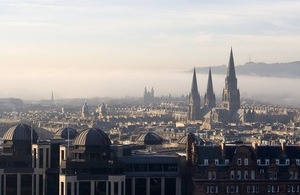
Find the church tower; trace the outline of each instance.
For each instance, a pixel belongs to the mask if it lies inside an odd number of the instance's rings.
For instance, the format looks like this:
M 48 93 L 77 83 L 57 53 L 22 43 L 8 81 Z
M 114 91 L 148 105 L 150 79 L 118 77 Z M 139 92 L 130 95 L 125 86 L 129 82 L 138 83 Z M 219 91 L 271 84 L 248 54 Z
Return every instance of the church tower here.
M 82 105 L 81 113 L 81 117 L 86 118 L 89 116 L 88 106 L 87 105 L 86 100 L 83 106 Z
M 198 90 L 197 84 L 196 71 L 194 67 L 194 69 L 192 82 L 192 86 L 190 94 L 189 92 L 188 103 L 188 117 L 187 115 L 188 120 L 199 120 L 201 116 L 199 115 L 201 114 L 200 107 L 200 96 Z
M 209 73 L 208 77 L 207 88 L 204 98 L 204 106 L 207 107 L 212 108 L 216 106 L 216 99 L 215 94 L 213 90 L 213 85 L 212 81 L 211 68 L 209 68 Z
M 235 113 L 239 108 L 240 110 L 240 93 L 238 88 L 237 87 L 237 80 L 235 70 L 233 55 L 232 49 L 231 49 L 228 67 L 227 71 L 227 75 L 225 79 L 225 88 L 223 89 L 222 102 L 222 107 L 228 109 L 229 111 L 230 118 L 232 119 L 233 113 Z

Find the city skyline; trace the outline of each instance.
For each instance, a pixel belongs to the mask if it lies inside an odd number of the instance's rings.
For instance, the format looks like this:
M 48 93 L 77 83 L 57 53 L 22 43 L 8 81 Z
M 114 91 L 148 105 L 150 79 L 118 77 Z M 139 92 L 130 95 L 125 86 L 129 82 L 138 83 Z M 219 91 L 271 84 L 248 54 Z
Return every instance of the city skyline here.
M 298 24 L 300 3 L 296 1 L 234 1 L 230 3 L 218 0 L 208 2 L 202 1 L 192 1 L 188 2 L 174 1 L 170 2 L 166 1 L 75 1 L 71 3 L 66 1 L 46 1 L 0 1 L 0 29 L 2 33 L 0 49 L 0 63 L 2 74 L 0 81 L 3 85 L 0 96 L 5 97 L 15 96 L 26 99 L 38 98 L 47 98 L 52 90 L 62 97 L 121 96 L 142 94 L 144 86 L 159 88 L 154 85 L 164 83 L 165 80 L 155 81 L 143 80 L 144 75 L 161 75 L 189 70 L 193 67 L 214 66 L 227 64 L 229 47 L 234 47 L 236 65 L 242 64 L 250 60 L 257 62 L 286 62 L 298 60 L 300 34 Z M 179 95 L 188 91 L 189 86 L 188 82 L 175 93 L 169 83 L 158 91 Z M 98 86 L 107 85 L 111 81 L 119 87 L 113 86 L 111 91 Z M 89 92 L 86 88 L 97 87 L 101 92 Z M 135 91 L 123 90 L 126 86 L 135 87 Z M 131 74 L 129 79 L 124 83 L 124 78 L 127 73 Z M 200 94 L 204 93 L 202 87 Z M 170 87 L 170 91 L 165 90 Z

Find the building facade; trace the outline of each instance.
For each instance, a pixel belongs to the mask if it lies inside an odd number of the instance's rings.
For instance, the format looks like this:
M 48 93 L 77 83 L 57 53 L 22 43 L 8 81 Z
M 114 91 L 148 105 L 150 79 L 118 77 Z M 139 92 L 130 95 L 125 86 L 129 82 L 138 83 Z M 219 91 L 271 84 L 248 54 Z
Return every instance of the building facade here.
M 189 194 L 197 195 L 208 194 L 294 194 L 300 194 L 300 181 L 299 177 L 300 157 L 300 146 L 289 146 L 284 144 L 274 146 L 251 144 L 246 144 L 239 142 L 217 145 L 208 146 L 202 145 L 195 145 L 190 141 L 189 145 L 190 149 L 187 153 L 189 168 Z M 193 140 L 193 135 L 190 135 L 190 140 Z

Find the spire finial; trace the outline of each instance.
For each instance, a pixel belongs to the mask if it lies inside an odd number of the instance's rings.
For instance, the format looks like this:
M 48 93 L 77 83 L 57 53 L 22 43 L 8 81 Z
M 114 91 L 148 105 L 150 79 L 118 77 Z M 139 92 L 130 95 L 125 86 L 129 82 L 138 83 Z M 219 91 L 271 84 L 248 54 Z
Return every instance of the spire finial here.
M 227 76 L 230 78 L 234 78 L 236 77 L 235 70 L 234 61 L 232 48 L 231 46 L 230 56 L 227 72 Z
M 196 74 L 196 68 L 194 67 L 193 75 L 192 84 L 192 89 L 191 87 L 192 94 L 193 92 L 198 93 L 197 79 Z

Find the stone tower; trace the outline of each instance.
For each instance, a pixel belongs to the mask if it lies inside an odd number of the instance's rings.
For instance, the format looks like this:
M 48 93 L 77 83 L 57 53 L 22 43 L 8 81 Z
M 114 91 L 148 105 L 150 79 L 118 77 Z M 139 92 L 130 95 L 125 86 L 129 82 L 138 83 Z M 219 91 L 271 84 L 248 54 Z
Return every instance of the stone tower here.
M 227 71 L 227 75 L 225 79 L 225 88 L 223 89 L 222 102 L 222 107 L 228 109 L 229 111 L 229 116 L 231 120 L 234 113 L 239 109 L 240 109 L 240 93 L 238 88 L 237 87 L 237 80 L 235 70 L 233 54 L 232 49 L 231 49 L 228 67 Z
M 190 94 L 189 92 L 188 103 L 188 117 L 187 115 L 188 120 L 199 120 L 201 116 L 200 105 L 200 96 L 198 90 L 197 84 L 196 71 L 194 67 L 194 69 L 192 82 L 192 86 Z
M 208 77 L 207 88 L 204 98 L 204 106 L 207 107 L 212 108 L 216 106 L 216 99 L 215 94 L 213 90 L 213 85 L 212 81 L 211 68 L 209 68 L 209 73 Z
M 87 105 L 86 100 L 85 102 L 81 109 L 81 117 L 86 118 L 89 116 L 88 106 Z

